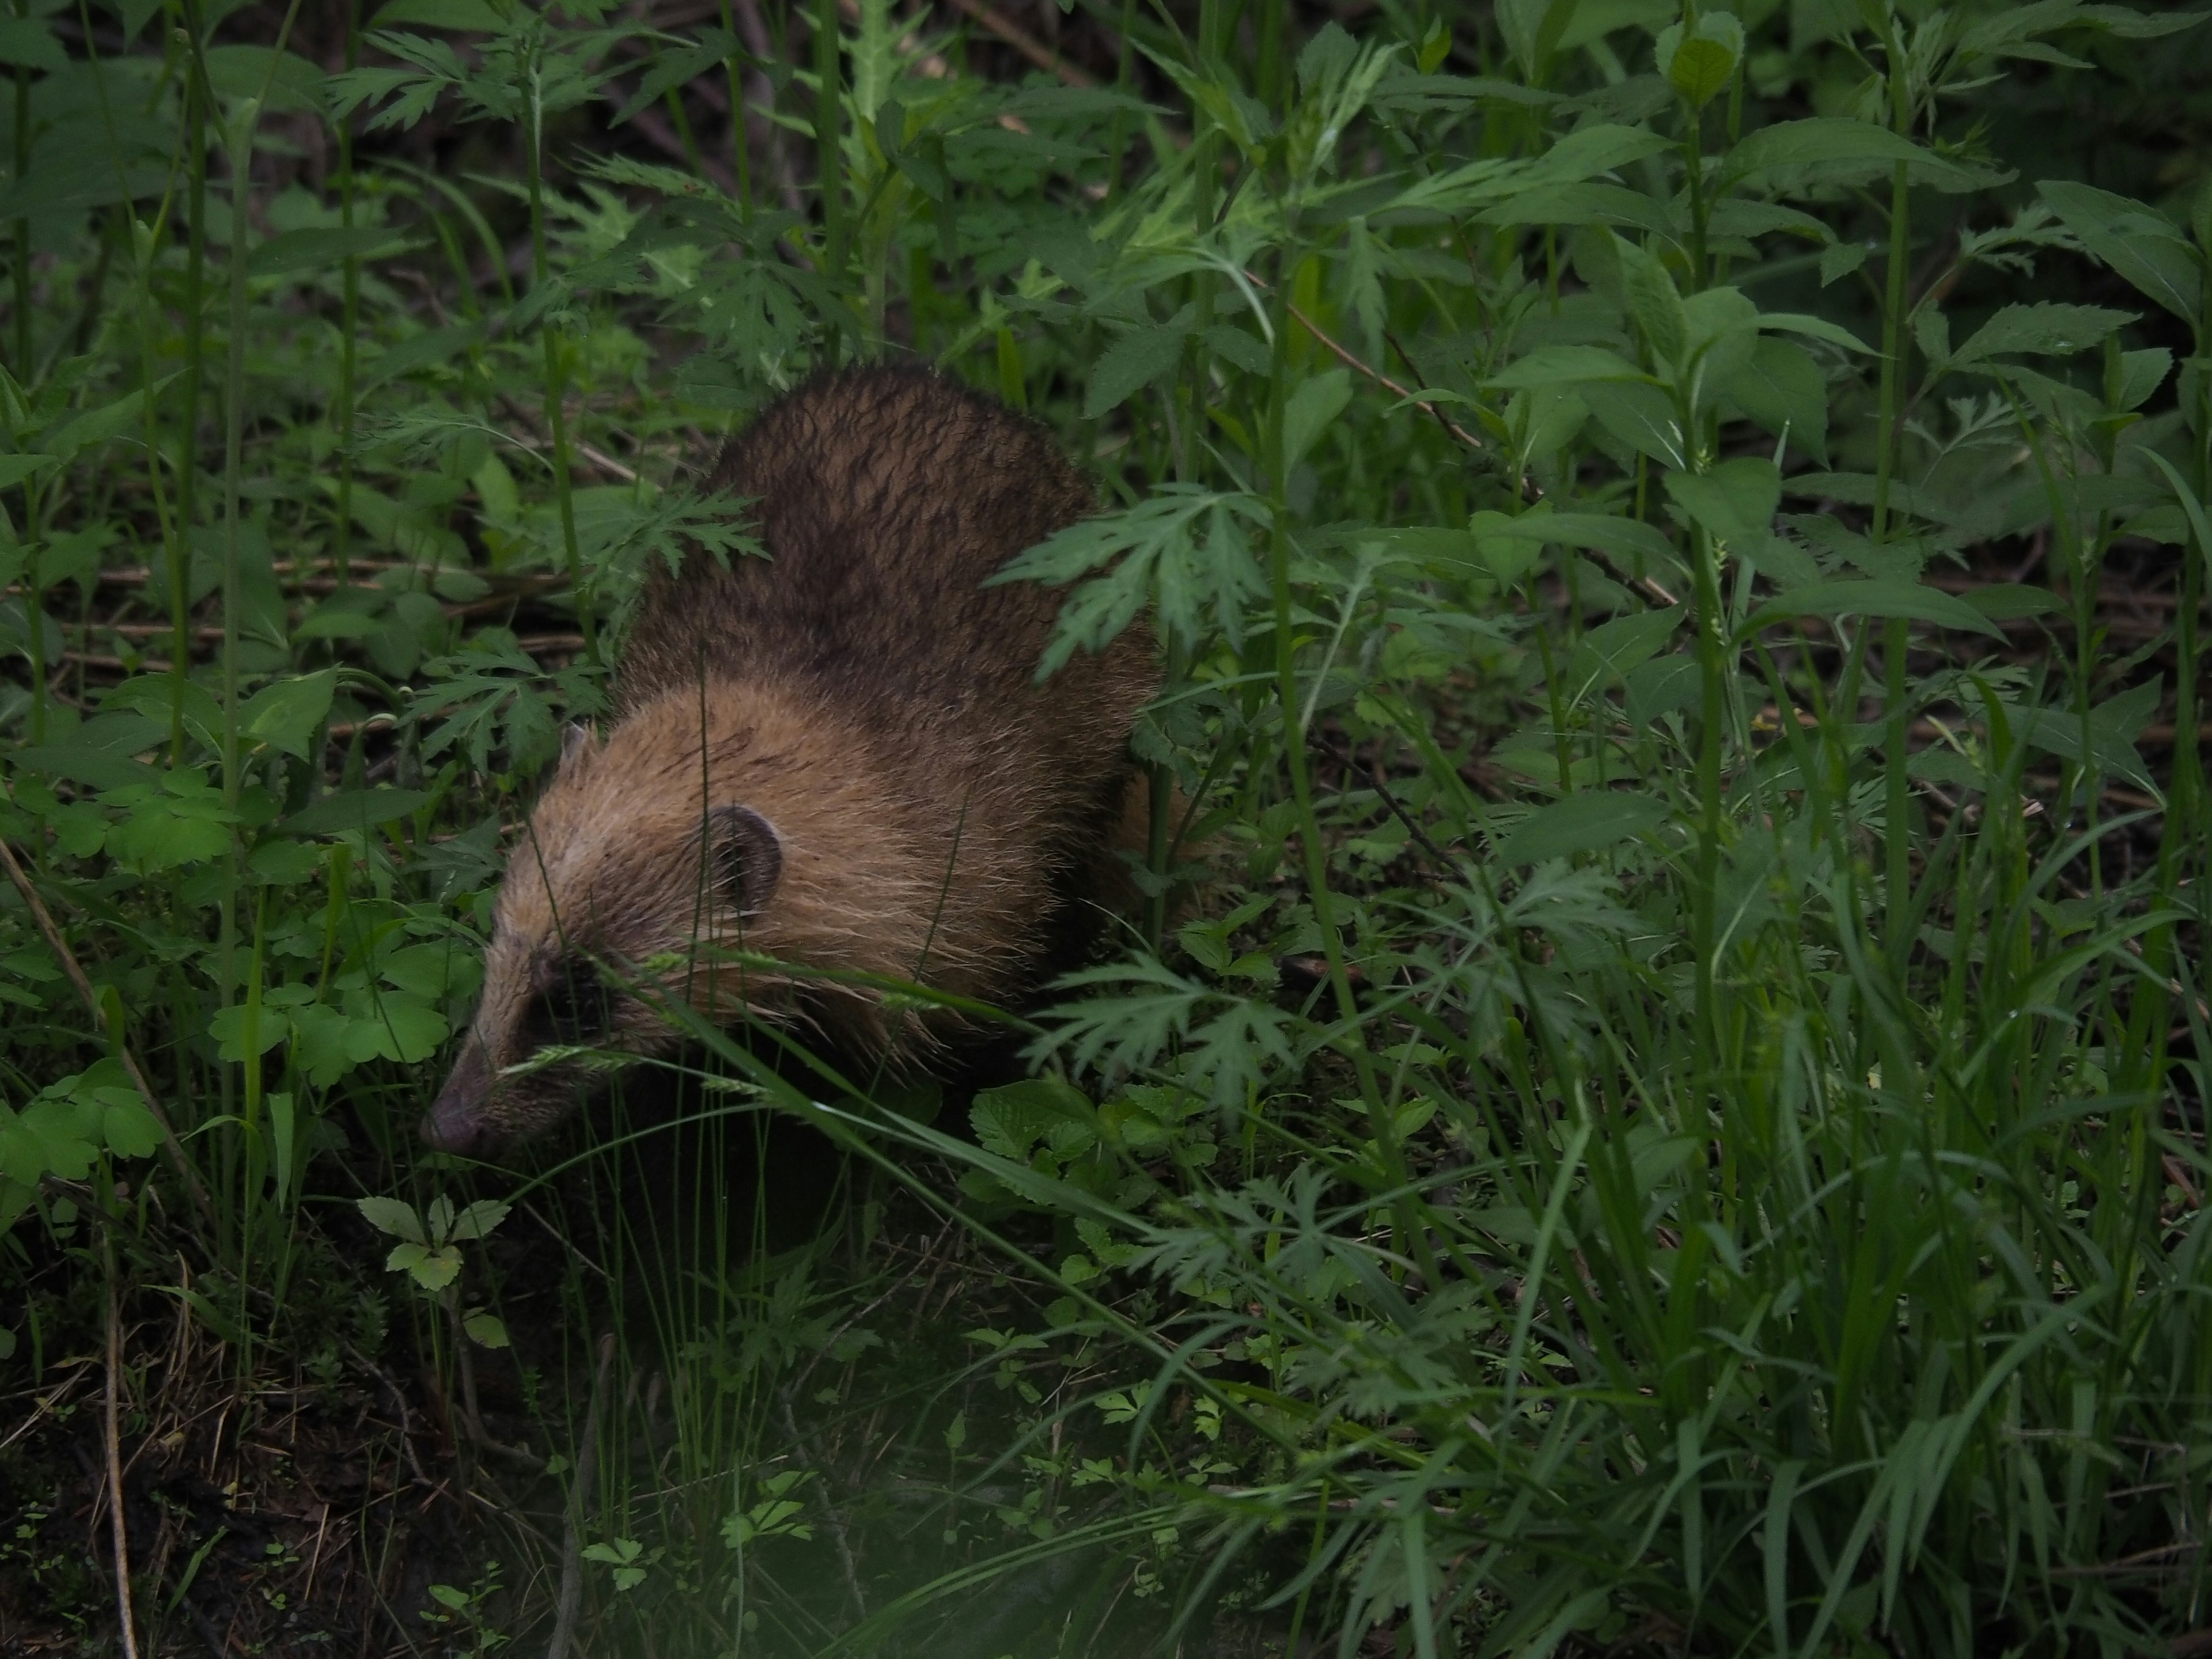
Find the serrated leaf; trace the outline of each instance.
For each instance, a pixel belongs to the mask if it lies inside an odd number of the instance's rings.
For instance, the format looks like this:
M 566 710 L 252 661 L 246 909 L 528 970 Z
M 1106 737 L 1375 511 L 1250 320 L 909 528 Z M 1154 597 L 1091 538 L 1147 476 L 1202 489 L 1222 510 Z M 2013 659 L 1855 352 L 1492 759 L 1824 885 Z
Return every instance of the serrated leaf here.
M 479 1310 L 465 1316 L 463 1328 L 467 1335 L 479 1345 L 489 1349 L 504 1349 L 511 1346 L 511 1340 L 502 1321 L 487 1311 Z
M 1723 176 L 1735 183 L 1759 179 L 1788 193 L 1819 184 L 1865 182 L 1886 173 L 1899 162 L 1906 163 L 1912 181 L 1949 192 L 1987 188 L 2008 175 L 1947 158 L 1887 129 L 1844 117 L 1814 117 L 1772 125 L 1746 136 L 1724 158 Z
M 2124 325 L 2138 320 L 2137 313 L 2089 306 L 2053 302 L 2006 305 L 1950 356 L 1954 367 L 1984 361 L 1999 353 L 2019 352 L 2043 355 L 2069 355 L 2099 344 Z
M 380 1231 L 419 1246 L 428 1242 L 420 1218 L 413 1206 L 387 1196 L 371 1195 L 357 1198 L 355 1204 L 362 1215 Z
M 1678 605 L 1663 610 L 1630 613 L 1613 618 L 1585 633 L 1576 644 L 1570 671 L 1577 689 L 1601 678 L 1609 683 L 1620 679 L 1663 648 L 1683 619 L 1685 609 Z
M 248 275 L 254 277 L 269 277 L 301 271 L 335 269 L 349 258 L 385 258 L 404 252 L 416 245 L 408 235 L 395 229 L 374 227 L 304 228 L 281 233 L 253 249 L 248 258 Z
M 2068 181 L 2045 180 L 2037 186 L 2042 198 L 2094 257 L 2172 313 L 2196 325 L 2203 278 L 2201 254 L 2165 218 L 2144 204 L 2087 185 Z
M 1097 419 L 1117 407 L 1140 389 L 1162 376 L 1175 365 L 1191 331 L 1188 326 L 1173 323 L 1134 330 L 1121 337 L 1107 348 L 1093 366 L 1083 406 L 1085 419 Z
M 453 1241 L 481 1239 L 488 1236 L 500 1225 L 510 1212 L 511 1206 L 502 1200 L 487 1199 L 472 1201 L 453 1218 L 445 1236 Z
M 1300 384 L 1285 402 L 1283 413 L 1284 464 L 1286 469 L 1297 467 L 1326 429 L 1341 413 L 1352 397 L 1349 371 L 1339 368 L 1316 375 Z
M 1639 520 L 1601 514 L 1532 513 L 1513 518 L 1487 511 L 1475 514 L 1470 527 L 1481 543 L 1498 539 L 1558 544 L 1600 551 L 1620 559 L 1639 572 L 1655 565 L 1663 568 L 1676 568 L 1680 562 L 1672 544 L 1660 530 Z
M 1497 856 L 1501 863 L 1517 866 L 1601 849 L 1655 829 L 1669 817 L 1666 804 L 1648 795 L 1608 791 L 1594 791 L 1571 795 L 1538 810 L 1513 828 L 1498 848 Z
M 240 711 L 240 732 L 249 742 L 263 744 L 300 759 L 307 759 L 309 741 L 328 712 L 336 689 L 337 670 L 333 668 L 278 681 L 255 695 Z
M 388 1271 L 404 1272 L 423 1290 L 434 1293 L 444 1291 L 458 1279 L 461 1265 L 459 1252 L 449 1245 L 434 1249 L 416 1243 L 405 1242 L 394 1246 L 385 1263 Z
M 305 837 L 370 830 L 418 811 L 435 799 L 431 792 L 415 789 L 377 788 L 337 792 L 314 802 L 285 821 L 282 827 L 285 834 Z
M 1687 465 L 1687 444 L 1673 398 L 1661 388 L 1651 385 L 1612 381 L 1591 381 L 1577 389 L 1594 417 L 1618 441 L 1672 468 L 1681 469 Z
M 1849 615 L 1922 621 L 1948 629 L 2002 636 L 2002 630 L 1966 601 L 1935 588 L 1902 580 L 1844 580 L 1819 583 L 1782 594 L 1745 620 L 1738 636 L 1747 639 L 1763 628 L 1800 617 Z
M 1826 378 L 1808 352 L 1789 342 L 1763 336 L 1755 342 L 1747 358 L 1723 380 L 1718 389 L 1747 416 L 1777 437 L 1784 437 L 1818 461 L 1826 461 L 1827 386 Z
M 1777 467 L 1767 459 L 1744 457 L 1724 461 L 1703 475 L 1672 471 L 1664 477 L 1666 490 L 1692 519 L 1721 541 L 1738 549 L 1754 549 L 1771 538 L 1772 521 L 1781 500 L 1781 479 Z
M 1694 109 L 1701 109 L 1726 88 L 1743 52 L 1744 40 L 1741 22 L 1731 14 L 1709 10 L 1699 15 L 1693 28 L 1686 33 L 1682 24 L 1671 25 L 1658 35 L 1654 57 L 1662 73 Z

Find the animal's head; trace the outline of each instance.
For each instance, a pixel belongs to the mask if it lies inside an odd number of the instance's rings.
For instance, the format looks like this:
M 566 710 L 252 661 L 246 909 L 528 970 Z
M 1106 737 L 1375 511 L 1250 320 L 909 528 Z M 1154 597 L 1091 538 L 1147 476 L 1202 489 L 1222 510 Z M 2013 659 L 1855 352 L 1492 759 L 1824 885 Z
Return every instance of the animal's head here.
M 547 1130 L 589 1093 L 591 1073 L 572 1059 L 511 1074 L 548 1047 L 574 1046 L 643 1054 L 672 1052 L 683 1038 L 663 1009 L 678 1000 L 719 1020 L 744 994 L 736 967 L 714 960 L 716 945 L 732 945 L 769 908 L 783 869 L 782 842 L 774 825 L 747 805 L 701 799 L 695 746 L 690 787 L 670 775 L 664 757 L 647 752 L 611 755 L 584 726 L 568 731 L 557 770 L 510 857 L 487 951 L 482 1002 L 453 1069 L 422 1127 L 425 1140 L 443 1150 L 482 1154 Z M 656 958 L 684 964 L 656 974 L 647 968 Z

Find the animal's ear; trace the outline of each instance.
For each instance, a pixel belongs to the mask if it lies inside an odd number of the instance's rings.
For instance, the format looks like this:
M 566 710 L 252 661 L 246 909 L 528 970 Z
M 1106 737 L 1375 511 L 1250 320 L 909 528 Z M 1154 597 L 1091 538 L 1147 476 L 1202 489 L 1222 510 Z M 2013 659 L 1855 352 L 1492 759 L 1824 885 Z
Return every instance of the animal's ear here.
M 714 809 L 710 815 L 710 832 L 716 866 L 730 893 L 738 899 L 740 916 L 749 919 L 763 912 L 780 880 L 783 861 L 781 835 L 767 819 L 750 807 L 733 804 Z
M 578 721 L 570 724 L 564 729 L 558 765 L 559 774 L 565 775 L 571 771 L 582 757 L 598 747 L 595 733 L 588 723 Z

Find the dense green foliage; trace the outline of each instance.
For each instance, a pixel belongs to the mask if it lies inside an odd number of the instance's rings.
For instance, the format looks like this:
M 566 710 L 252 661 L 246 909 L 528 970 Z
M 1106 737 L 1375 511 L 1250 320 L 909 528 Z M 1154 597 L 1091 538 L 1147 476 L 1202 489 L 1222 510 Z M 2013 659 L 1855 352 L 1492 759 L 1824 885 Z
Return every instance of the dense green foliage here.
M 2212 1346 L 2200 612 L 2212 539 L 2212 191 L 2072 111 L 2189 99 L 2197 15 L 2113 5 L 1532 0 L 1317 15 L 1273 0 L 1078 9 L 1114 73 L 1014 69 L 978 5 L 900 17 L 886 0 L 772 15 L 806 60 L 765 52 L 758 9 L 402 0 L 354 27 L 271 6 L 130 1 L 0 19 L 10 300 L 0 388 L 6 887 L 0 899 L 0 1373 L 35 1412 L 0 1473 L 27 1520 L 0 1551 L 0 1620 L 115 1642 L 114 1587 L 65 1550 L 69 1379 L 109 1373 L 125 1451 L 204 1432 L 161 1401 L 222 1397 L 260 1434 L 276 1381 L 332 1411 L 397 1411 L 391 1480 L 466 1523 L 431 1566 L 388 1587 L 361 1489 L 361 1639 L 473 1652 L 581 1620 L 609 1651 L 1469 1653 L 2134 1653 L 2206 1626 Z M 1039 414 L 1095 469 L 1109 509 L 1021 556 L 1007 576 L 1068 586 L 1053 666 L 1149 615 L 1169 677 L 1134 744 L 1158 785 L 1140 915 L 1016 1028 L 1031 1078 L 980 1092 L 859 1084 L 705 1030 L 681 1072 L 707 1151 L 670 1159 L 615 1106 L 516 1175 L 421 1152 L 410 1133 L 469 1008 L 498 860 L 567 720 L 598 714 L 641 574 L 691 544 L 745 557 L 742 520 L 686 483 L 720 434 L 816 366 L 886 355 L 928 360 Z M 211 1581 L 297 1566 L 310 1533 L 275 1527 L 258 1568 L 167 1509 L 135 1576 L 145 1642 L 183 1651 Z M 825 1221 L 778 1231 L 779 1140 L 749 1194 L 721 1181 L 773 1122 L 805 1121 L 843 1149 Z

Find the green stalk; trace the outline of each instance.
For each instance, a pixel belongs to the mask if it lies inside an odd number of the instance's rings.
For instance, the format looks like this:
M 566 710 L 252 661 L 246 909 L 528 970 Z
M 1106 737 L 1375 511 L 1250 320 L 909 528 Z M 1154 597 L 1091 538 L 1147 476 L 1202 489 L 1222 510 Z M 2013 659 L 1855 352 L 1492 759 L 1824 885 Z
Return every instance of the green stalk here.
M 1717 947 L 1717 871 L 1723 816 L 1723 744 L 1727 699 L 1724 619 L 1719 579 L 1717 550 L 1710 533 L 1699 528 L 1692 538 L 1694 621 L 1701 702 L 1696 775 L 1699 825 L 1692 891 L 1692 940 L 1695 960 L 1695 1047 L 1699 1087 L 1692 1091 L 1703 1116 L 1705 1082 L 1714 1083 L 1722 1050 L 1715 957 Z M 1703 1145 L 1706 1123 L 1687 1127 Z
M 135 291 L 138 302 L 138 343 L 148 483 L 159 529 L 170 592 L 172 644 L 169 747 L 171 766 L 182 765 L 184 741 L 183 713 L 186 663 L 182 641 L 186 625 L 184 611 L 185 586 L 187 577 L 180 532 L 173 514 L 162 476 L 161 423 L 158 400 L 152 394 L 156 378 L 155 349 L 158 315 L 151 298 L 152 266 L 156 241 L 152 230 L 141 236 L 141 228 L 126 204 L 118 213 L 131 247 Z M 116 134 L 104 71 L 88 48 L 104 129 L 112 151 L 117 148 Z M 79 18 L 87 42 L 94 40 L 88 0 L 79 0 Z M 165 197 L 156 225 L 165 224 L 170 200 Z M 191 81 L 186 77 L 186 119 L 191 118 Z
M 1905 923 L 1910 897 L 1907 659 L 1910 625 L 1904 618 L 1890 618 L 1884 627 L 1885 800 L 1886 899 L 1889 954 L 1900 970 L 1909 957 L 1911 942 Z M 1875 494 L 1870 536 L 1878 546 L 1889 541 L 1889 504 L 1902 423 L 1910 238 L 1908 166 L 1901 161 L 1893 169 L 1890 209 Z M 1905 53 L 1900 28 L 1893 19 L 1888 41 L 1892 120 L 1899 136 L 1909 136 L 1912 124 Z M 1846 721 L 1854 718 L 1853 708 L 1838 711 Z
M 745 217 L 750 217 L 753 197 L 750 162 L 750 145 L 742 73 L 735 50 L 723 60 L 732 115 L 732 149 L 740 204 Z M 730 0 L 721 0 L 720 14 L 722 30 L 735 42 L 736 32 Z
M 359 313 L 361 258 L 350 252 L 343 261 L 339 386 L 340 464 L 333 544 L 333 577 L 340 590 L 349 585 L 349 558 L 355 463 L 353 447 L 356 410 L 357 331 Z M 353 162 L 353 117 L 350 112 L 338 125 L 337 139 L 342 224 L 349 232 L 356 224 L 356 179 Z M 345 67 L 350 71 L 356 64 L 359 40 L 358 0 L 346 0 Z
M 31 673 L 29 733 L 33 744 L 44 741 L 47 702 L 42 583 L 40 568 L 38 485 L 34 478 L 26 478 L 22 483 L 23 542 L 27 553 L 24 579 L 26 618 Z M 19 217 L 13 223 L 15 327 L 14 366 L 15 379 L 27 395 L 36 374 L 33 354 L 31 244 L 28 217 Z M 19 183 L 27 176 L 32 145 L 30 122 L 31 84 L 29 65 L 20 62 L 15 67 L 12 178 Z M 29 0 L 17 0 L 16 16 L 27 22 L 31 15 Z
M 1175 775 L 1169 763 L 1149 763 L 1149 816 L 1146 854 L 1148 872 L 1156 886 L 1146 900 L 1145 933 L 1155 951 L 1164 939 L 1166 914 L 1166 881 L 1174 848 L 1171 823 Z M 1210 386 L 1209 356 L 1195 337 L 1184 348 L 1185 364 L 1180 388 L 1183 408 L 1176 461 L 1179 481 L 1195 482 Z M 1193 110 L 1197 127 L 1191 151 L 1194 223 L 1208 228 L 1213 222 L 1220 137 L 1218 130 Z M 1199 33 L 1200 69 L 1218 58 L 1224 0 L 1201 0 Z M 1210 272 L 1200 271 L 1190 276 L 1188 293 L 1201 332 L 1211 319 L 1215 280 Z M 1172 694 L 1188 671 L 1184 641 L 1170 639 L 1168 642 L 1163 690 Z
M 817 190 L 823 219 L 823 274 L 835 287 L 843 273 L 845 234 L 842 166 L 839 141 L 841 113 L 841 46 L 836 0 L 817 0 L 812 25 L 814 67 L 818 82 L 813 109 L 817 160 Z M 832 367 L 840 356 L 840 331 L 835 313 L 825 318 L 825 353 Z
M 17 218 L 13 223 L 15 323 L 14 368 L 18 382 L 27 389 L 33 378 L 30 226 L 27 216 Z M 29 163 L 32 141 L 30 127 L 31 72 L 28 64 L 20 61 L 15 65 L 12 179 L 19 182 L 25 178 Z M 27 25 L 33 15 L 29 0 L 17 0 L 16 18 Z
M 1410 1174 L 1370 1052 L 1333 912 L 1326 846 L 1316 811 L 1306 757 L 1293 648 L 1290 522 L 1285 433 L 1290 312 L 1291 226 L 1286 225 L 1271 305 L 1273 325 L 1269 395 L 1262 445 L 1269 480 L 1268 577 L 1272 596 L 1275 690 L 1282 720 L 1284 751 L 1293 793 L 1308 890 L 1334 1000 L 1386 1180 L 1395 1194 L 1391 1206 L 1401 1247 L 1410 1250 L 1427 1288 L 1442 1284 L 1434 1255 L 1408 1192 Z
M 246 297 L 246 259 L 243 244 L 250 203 L 252 147 L 258 100 L 248 100 L 240 109 L 227 136 L 231 172 L 231 243 L 227 261 L 228 295 L 224 410 L 224 512 L 222 667 L 223 714 L 222 765 L 225 809 L 235 811 L 242 789 L 238 718 L 240 617 L 242 612 L 242 535 L 240 480 Z M 228 997 L 237 870 L 234 859 L 223 896 L 223 991 Z
M 583 571 L 574 507 L 571 452 L 564 407 L 566 356 L 559 330 L 550 322 L 540 322 L 544 413 L 552 442 L 554 479 L 567 574 L 577 610 L 587 662 L 595 667 L 600 664 L 594 606 Z M 528 195 L 534 288 L 542 289 L 548 280 L 549 264 L 544 225 L 542 161 L 542 45 L 534 47 L 529 73 L 529 129 L 527 136 Z
M 185 0 L 187 43 L 188 226 L 185 293 L 185 410 L 179 433 L 178 507 L 181 562 L 172 582 L 173 660 L 182 676 L 188 670 L 191 644 L 186 591 L 190 569 L 189 539 L 198 520 L 197 447 L 204 376 L 204 331 L 206 252 L 206 123 L 214 108 L 200 56 L 203 46 L 198 0 Z

